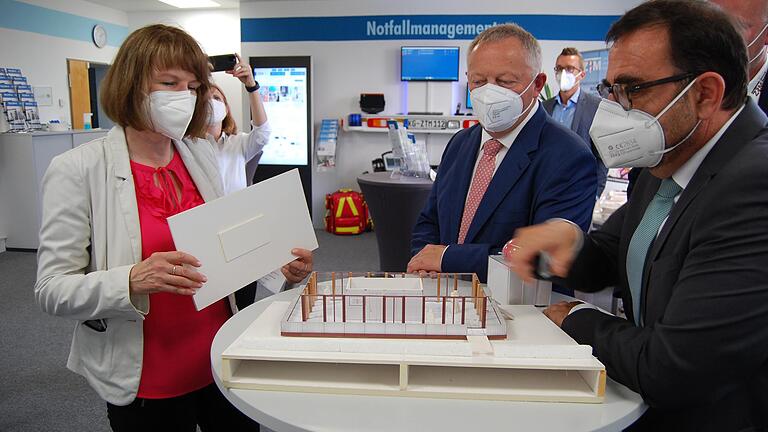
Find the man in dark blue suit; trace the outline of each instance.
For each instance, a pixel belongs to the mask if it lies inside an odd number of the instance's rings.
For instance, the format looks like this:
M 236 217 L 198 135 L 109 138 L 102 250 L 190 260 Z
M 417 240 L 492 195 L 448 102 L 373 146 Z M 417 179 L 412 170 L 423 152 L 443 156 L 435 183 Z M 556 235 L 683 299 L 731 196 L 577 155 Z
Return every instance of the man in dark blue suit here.
M 580 85 L 586 74 L 584 70 L 584 61 L 582 55 L 576 48 L 568 47 L 563 49 L 556 60 L 555 71 L 560 90 L 556 96 L 543 102 L 543 107 L 557 122 L 570 129 L 582 138 L 585 145 L 589 147 L 597 159 L 597 175 L 598 183 L 597 196 L 601 196 L 606 184 L 608 170 L 603 163 L 592 143 L 589 132 L 591 126 L 600 101 L 600 97 L 582 89 Z
M 414 228 L 411 245 L 414 256 L 408 264 L 408 272 L 475 272 L 483 282 L 487 277 L 488 255 L 497 253 L 518 228 L 556 218 L 572 220 L 585 230 L 590 224 L 597 186 L 595 158 L 577 135 L 552 120 L 539 105 L 537 98 L 546 81 L 546 75 L 541 72 L 541 56 L 538 42 L 531 34 L 513 23 L 491 27 L 480 34 L 470 45 L 468 57 L 468 78 L 473 106 L 481 124 L 459 132 L 450 140 L 444 152 L 437 177 L 428 200 Z

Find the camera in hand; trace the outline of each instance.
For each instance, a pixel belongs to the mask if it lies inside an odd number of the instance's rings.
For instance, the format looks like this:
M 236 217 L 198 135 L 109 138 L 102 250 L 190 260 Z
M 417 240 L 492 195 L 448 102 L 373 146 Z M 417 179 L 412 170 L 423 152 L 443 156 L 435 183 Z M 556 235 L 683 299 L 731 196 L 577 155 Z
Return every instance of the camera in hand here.
M 237 57 L 233 54 L 227 54 L 223 55 L 209 56 L 209 61 L 213 67 L 212 72 L 227 71 L 233 70 L 237 63 Z

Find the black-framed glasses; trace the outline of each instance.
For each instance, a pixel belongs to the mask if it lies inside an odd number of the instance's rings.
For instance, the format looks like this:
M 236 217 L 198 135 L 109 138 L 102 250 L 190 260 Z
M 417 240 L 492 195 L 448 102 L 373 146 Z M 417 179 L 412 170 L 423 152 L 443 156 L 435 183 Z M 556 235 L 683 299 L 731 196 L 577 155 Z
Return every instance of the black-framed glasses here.
M 676 82 L 696 77 L 695 73 L 687 72 L 689 73 L 680 74 L 656 80 L 635 84 L 627 84 L 617 83 L 611 84 L 604 78 L 601 83 L 597 85 L 596 90 L 602 98 L 608 98 L 612 93 L 615 99 L 624 109 L 628 111 L 632 109 L 632 100 L 631 95 L 639 91 L 656 86 L 668 83 Z
M 571 66 L 562 67 L 560 66 L 556 66 L 554 67 L 554 71 L 555 73 L 559 73 L 564 70 L 567 72 L 575 75 L 581 72 L 581 70 L 575 67 Z

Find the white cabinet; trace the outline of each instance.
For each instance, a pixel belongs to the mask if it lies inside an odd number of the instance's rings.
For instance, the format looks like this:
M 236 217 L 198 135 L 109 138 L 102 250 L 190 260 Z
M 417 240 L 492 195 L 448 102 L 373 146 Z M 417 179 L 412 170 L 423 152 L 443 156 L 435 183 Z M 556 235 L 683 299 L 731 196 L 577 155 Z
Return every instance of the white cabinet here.
M 0 239 L 6 238 L 5 246 L 9 248 L 36 249 L 38 245 L 38 238 L 41 221 L 41 182 L 51 160 L 56 156 L 86 142 L 106 136 L 107 130 L 90 130 L 86 131 L 41 132 L 27 134 L 8 133 L 0 135 Z

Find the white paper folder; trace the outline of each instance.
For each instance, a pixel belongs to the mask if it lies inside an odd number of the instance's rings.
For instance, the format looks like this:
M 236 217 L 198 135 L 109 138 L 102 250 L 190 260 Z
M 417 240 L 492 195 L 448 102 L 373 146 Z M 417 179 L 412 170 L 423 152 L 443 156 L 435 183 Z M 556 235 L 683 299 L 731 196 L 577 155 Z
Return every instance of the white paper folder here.
M 318 245 L 304 196 L 298 170 L 295 169 L 226 196 L 168 218 L 169 226 L 177 249 L 195 256 L 202 264 L 200 270 L 209 279 L 193 298 L 196 306 L 200 310 L 297 258 L 290 253 L 292 248 L 316 249 Z

